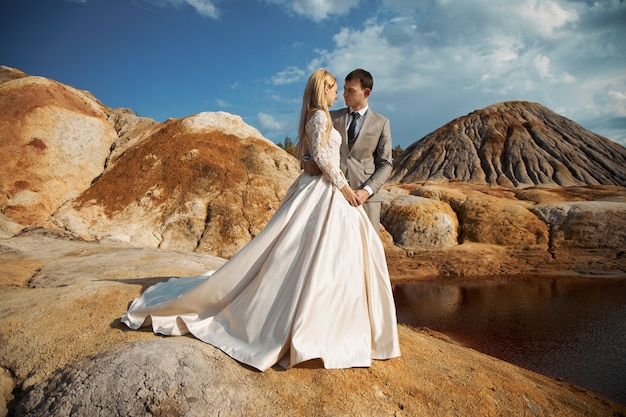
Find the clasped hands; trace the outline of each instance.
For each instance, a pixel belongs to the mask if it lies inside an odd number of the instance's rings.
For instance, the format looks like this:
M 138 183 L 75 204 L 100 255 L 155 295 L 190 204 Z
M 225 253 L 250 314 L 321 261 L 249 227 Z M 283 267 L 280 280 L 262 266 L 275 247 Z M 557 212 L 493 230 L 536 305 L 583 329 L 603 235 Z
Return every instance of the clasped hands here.
M 341 192 L 349 203 L 351 205 L 355 207 L 359 206 L 365 202 L 369 198 L 369 194 L 366 190 L 362 189 L 353 190 L 348 183 L 341 188 Z M 301 162 L 302 168 L 308 175 L 315 176 L 322 175 L 322 171 L 313 160 L 309 159 L 303 159 Z

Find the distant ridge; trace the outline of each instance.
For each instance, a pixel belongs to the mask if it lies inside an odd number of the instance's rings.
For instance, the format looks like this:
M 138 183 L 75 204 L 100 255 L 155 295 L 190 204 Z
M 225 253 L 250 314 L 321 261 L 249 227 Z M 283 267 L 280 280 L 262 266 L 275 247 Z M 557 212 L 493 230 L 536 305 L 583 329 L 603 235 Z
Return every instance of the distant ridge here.
M 606 138 L 593 133 L 574 122 L 537 103 L 512 101 L 495 104 L 455 119 L 411 145 L 394 162 L 394 168 L 389 182 L 410 183 L 457 180 L 467 182 L 514 187 L 523 187 L 537 185 L 560 186 L 583 185 L 615 185 L 626 186 L 626 148 Z

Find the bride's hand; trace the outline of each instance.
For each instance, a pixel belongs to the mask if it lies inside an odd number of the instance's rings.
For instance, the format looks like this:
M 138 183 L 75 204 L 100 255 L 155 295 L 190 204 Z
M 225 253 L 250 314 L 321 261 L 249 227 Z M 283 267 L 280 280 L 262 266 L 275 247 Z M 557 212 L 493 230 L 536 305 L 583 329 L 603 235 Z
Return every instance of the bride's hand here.
M 344 196 L 349 203 L 350 205 L 355 206 L 355 207 L 359 205 L 358 199 L 356 194 L 352 188 L 347 184 L 341 188 L 341 191 Z

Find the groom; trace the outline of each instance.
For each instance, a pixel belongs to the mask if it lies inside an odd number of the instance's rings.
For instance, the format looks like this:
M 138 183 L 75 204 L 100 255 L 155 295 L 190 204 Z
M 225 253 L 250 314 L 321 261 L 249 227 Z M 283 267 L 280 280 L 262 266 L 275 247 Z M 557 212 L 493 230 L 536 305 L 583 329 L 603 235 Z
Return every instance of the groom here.
M 390 176 L 392 169 L 392 145 L 389 119 L 384 116 L 369 109 L 368 99 L 373 87 L 373 79 L 370 73 L 362 69 L 355 69 L 345 77 L 344 90 L 343 94 L 347 107 L 339 110 L 331 111 L 334 126 L 340 133 L 342 137 L 341 153 L 341 168 L 368 216 L 377 231 L 379 230 L 381 206 L 381 198 L 377 193 L 380 188 Z M 320 175 L 322 171 L 311 161 L 302 163 L 306 173 L 313 175 Z

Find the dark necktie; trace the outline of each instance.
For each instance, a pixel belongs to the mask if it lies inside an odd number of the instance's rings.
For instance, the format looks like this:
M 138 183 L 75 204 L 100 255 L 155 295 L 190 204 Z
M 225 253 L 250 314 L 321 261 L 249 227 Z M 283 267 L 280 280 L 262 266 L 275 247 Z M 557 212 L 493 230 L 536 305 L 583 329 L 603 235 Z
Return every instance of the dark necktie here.
M 352 119 L 348 129 L 348 144 L 350 148 L 353 146 L 355 139 L 356 135 L 355 133 L 356 129 L 357 121 L 360 117 L 359 113 L 355 111 L 351 113 Z

